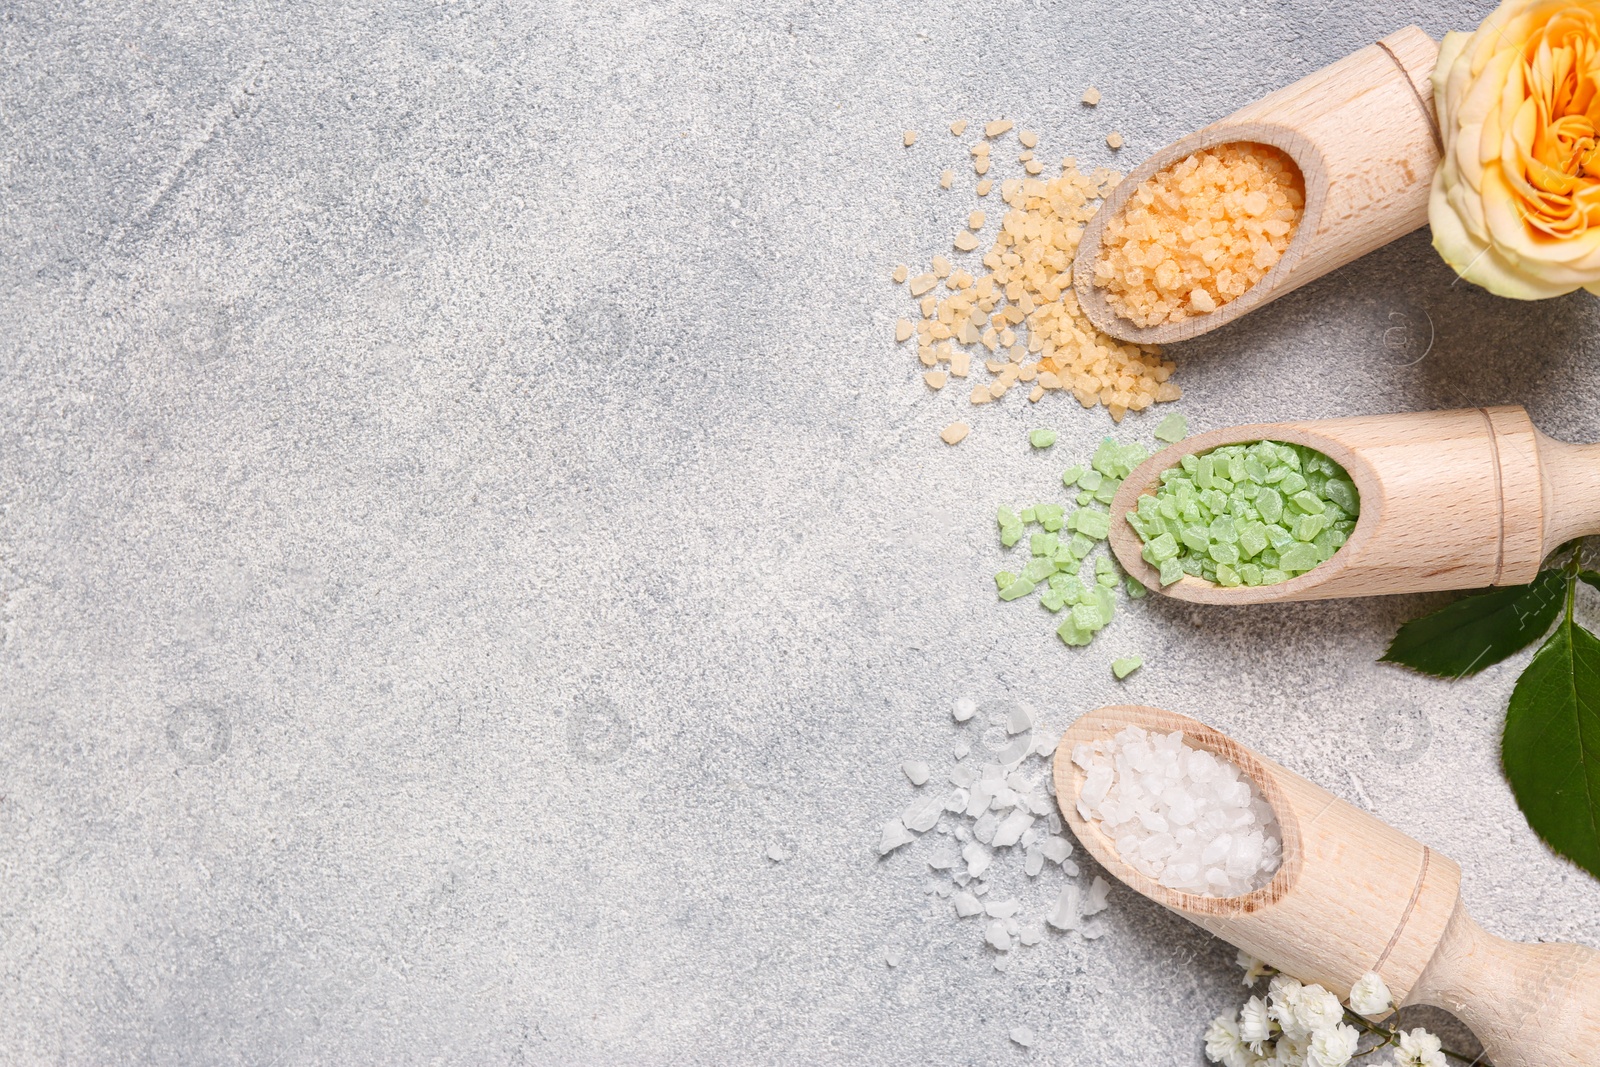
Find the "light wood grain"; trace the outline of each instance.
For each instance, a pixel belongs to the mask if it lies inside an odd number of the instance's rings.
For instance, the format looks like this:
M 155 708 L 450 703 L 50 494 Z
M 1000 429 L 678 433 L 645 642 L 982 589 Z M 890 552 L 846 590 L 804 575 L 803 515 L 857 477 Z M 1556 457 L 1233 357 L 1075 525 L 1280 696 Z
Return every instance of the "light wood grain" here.
M 1141 344 L 1165 344 L 1206 333 L 1425 224 L 1433 171 L 1439 159 L 1439 137 L 1428 81 L 1437 57 L 1437 44 L 1417 27 L 1411 25 L 1162 149 L 1129 173 L 1087 225 L 1074 260 L 1074 286 L 1080 306 L 1097 328 L 1115 337 Z M 1239 142 L 1263 143 L 1281 149 L 1297 162 L 1305 183 L 1306 201 L 1298 231 L 1280 261 L 1249 291 L 1212 313 L 1153 327 L 1139 327 L 1114 313 L 1092 278 L 1106 222 L 1120 212 L 1140 183 L 1172 164 L 1201 149 Z
M 1600 532 L 1600 446 L 1559 443 L 1540 433 L 1520 406 L 1497 407 L 1238 426 L 1201 433 L 1157 453 L 1130 474 L 1112 501 L 1111 548 L 1122 566 L 1145 585 L 1174 598 L 1203 603 L 1246 604 L 1523 584 L 1532 579 L 1546 555 L 1572 537 Z M 1161 472 L 1179 463 L 1184 455 L 1264 439 L 1303 444 L 1326 454 L 1346 470 L 1360 494 L 1360 517 L 1346 544 L 1325 563 L 1287 582 L 1265 586 L 1224 588 L 1190 575 L 1162 588 L 1157 572 L 1142 558 L 1142 541 L 1125 519 L 1142 494 L 1156 491 Z
M 1137 891 L 1284 972 L 1319 984 L 1347 1000 L 1352 985 L 1369 970 L 1380 974 L 1399 1004 L 1426 1003 L 1450 1009 L 1473 1029 L 1496 1067 L 1569 1067 L 1595 1063 L 1600 1042 L 1600 952 L 1574 945 L 1524 945 L 1491 937 L 1474 924 L 1459 901 L 1460 869 L 1453 861 L 1195 719 L 1158 708 L 1126 705 L 1103 707 L 1080 718 L 1064 734 L 1054 756 L 1054 780 L 1062 815 L 1085 848 L 1107 871 Z M 1183 732 L 1188 743 L 1230 759 L 1257 783 L 1280 821 L 1284 863 L 1266 887 L 1241 897 L 1217 898 L 1179 892 L 1160 886 L 1124 862 L 1097 822 L 1084 821 L 1075 804 L 1086 775 L 1071 759 L 1074 744 L 1107 739 L 1131 723 L 1151 730 Z

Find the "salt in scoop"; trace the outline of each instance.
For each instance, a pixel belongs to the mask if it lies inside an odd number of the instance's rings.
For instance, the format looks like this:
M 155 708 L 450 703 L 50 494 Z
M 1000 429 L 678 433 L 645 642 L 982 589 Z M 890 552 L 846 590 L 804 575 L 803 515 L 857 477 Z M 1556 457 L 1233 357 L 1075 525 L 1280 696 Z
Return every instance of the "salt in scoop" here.
M 1289 975 L 1321 985 L 1346 1000 L 1354 983 L 1368 972 L 1378 973 L 1399 1005 L 1430 1004 L 1449 1010 L 1473 1030 L 1496 1067 L 1577 1067 L 1594 1064 L 1600 1041 L 1600 951 L 1571 944 L 1510 942 L 1487 933 L 1468 915 L 1460 899 L 1460 869 L 1455 862 L 1195 719 L 1152 706 L 1106 706 L 1084 715 L 1066 730 L 1055 752 L 1054 780 L 1062 815 L 1087 851 L 1111 874 L 1131 888 Z M 1160 885 L 1124 861 L 1097 822 L 1084 820 L 1077 805 L 1087 774 L 1071 758 L 1075 745 L 1109 740 L 1129 725 L 1160 733 L 1182 732 L 1186 744 L 1230 761 L 1254 782 L 1274 812 L 1282 842 L 1282 862 L 1268 884 L 1241 896 L 1219 897 L 1186 893 Z
M 1497 407 L 1235 426 L 1195 435 L 1156 453 L 1129 474 L 1111 502 L 1110 546 L 1122 566 L 1147 587 L 1178 599 L 1212 604 L 1245 604 L 1527 584 L 1548 554 L 1571 538 L 1600 532 L 1600 446 L 1563 443 L 1541 434 L 1521 406 Z M 1161 472 L 1179 464 L 1183 456 L 1226 445 L 1262 440 L 1280 441 L 1315 448 L 1343 467 L 1360 493 L 1360 515 L 1346 543 L 1328 560 L 1289 581 L 1271 585 L 1223 587 L 1189 575 L 1163 588 L 1156 571 L 1142 556 L 1143 543 L 1125 519 L 1142 494 L 1157 490 Z
M 1431 77 L 1439 46 L 1417 26 L 1408 26 L 1157 151 L 1127 175 L 1086 226 L 1074 259 L 1073 282 L 1079 304 L 1092 323 L 1105 334 L 1136 344 L 1163 344 L 1187 339 L 1217 328 L 1423 225 L 1427 221 L 1429 192 L 1442 145 L 1432 99 Z M 1279 149 L 1295 160 L 1305 187 L 1305 203 L 1294 238 L 1273 268 L 1245 293 L 1208 314 L 1197 314 L 1178 322 L 1141 328 L 1115 312 L 1093 280 L 1106 223 L 1119 214 L 1142 182 L 1197 151 L 1233 143 L 1259 143 Z

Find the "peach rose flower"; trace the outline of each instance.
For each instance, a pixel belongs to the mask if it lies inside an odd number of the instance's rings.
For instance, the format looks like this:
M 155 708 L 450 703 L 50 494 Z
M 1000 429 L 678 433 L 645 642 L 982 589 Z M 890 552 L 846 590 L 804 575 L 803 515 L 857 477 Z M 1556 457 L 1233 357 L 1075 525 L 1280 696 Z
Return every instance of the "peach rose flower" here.
M 1445 147 L 1430 196 L 1430 220 L 1436 249 L 1460 276 L 1504 297 L 1540 299 L 1582 288 L 1600 294 L 1600 20 L 1600 0 L 1506 0 L 1472 33 L 1448 33 L 1442 42 L 1432 84 Z

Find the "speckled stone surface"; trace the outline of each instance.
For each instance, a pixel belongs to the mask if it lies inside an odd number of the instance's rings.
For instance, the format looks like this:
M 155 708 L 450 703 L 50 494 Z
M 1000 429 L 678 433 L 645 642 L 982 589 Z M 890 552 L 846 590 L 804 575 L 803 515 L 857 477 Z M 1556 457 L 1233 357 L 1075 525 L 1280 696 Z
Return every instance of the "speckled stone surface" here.
M 19 0 L 0 10 L 0 1061 L 17 1064 L 414 1063 L 1200 1064 L 1204 1021 L 1244 996 L 1228 948 L 1118 887 L 1099 941 L 1055 933 L 1000 974 L 976 927 L 925 894 L 921 854 L 876 855 L 878 828 L 912 797 L 898 763 L 915 756 L 949 769 L 954 698 L 1027 700 L 1056 728 L 1105 701 L 1155 702 L 1205 719 L 1460 860 L 1469 907 L 1498 934 L 1600 943 L 1600 885 L 1550 855 L 1529 832 L 1497 770 L 1502 710 L 1525 655 L 1461 684 L 1436 683 L 1374 663 L 1396 625 L 1441 596 L 1214 611 L 1154 599 L 1128 609 L 1087 651 L 1063 648 L 1037 606 L 994 602 L 994 506 L 1043 494 L 1112 424 L 1060 397 L 970 409 L 960 394 L 929 394 L 891 326 L 910 306 L 887 273 L 945 248 L 976 198 L 950 119 L 1008 116 L 1041 132 L 1041 154 L 1125 167 L 1167 141 L 1412 21 L 1435 34 L 1480 20 L 1487 5 L 1215 3 L 396 3 L 343 10 L 290 3 L 86 5 Z M 1524 306 L 1455 283 L 1418 232 L 1208 338 L 1172 348 L 1191 426 L 1517 401 L 1555 436 L 1600 441 L 1600 305 L 1586 294 Z M 1043 424 L 1062 433 L 1049 454 L 1030 452 L 1023 432 Z M 935 431 L 970 413 L 972 437 L 948 449 Z M 1148 666 L 1117 684 L 1108 661 L 1131 651 Z M 1118 434 L 1147 438 L 1154 419 L 1129 418 Z M 1031 1052 L 1006 1038 L 1020 1024 L 1037 1035 Z

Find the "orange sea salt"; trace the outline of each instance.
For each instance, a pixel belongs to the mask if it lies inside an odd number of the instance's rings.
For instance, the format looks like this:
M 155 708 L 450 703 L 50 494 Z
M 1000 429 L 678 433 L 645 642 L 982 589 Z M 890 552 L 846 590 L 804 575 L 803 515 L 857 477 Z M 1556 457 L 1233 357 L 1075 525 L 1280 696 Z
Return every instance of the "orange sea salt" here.
M 1143 182 L 1117 217 L 1107 222 L 1093 279 L 1114 311 L 1141 328 L 1179 321 L 1210 312 L 1244 294 L 1277 263 L 1292 241 L 1304 207 L 1303 180 L 1293 161 L 1280 150 L 1261 144 L 1231 144 L 1196 152 Z

